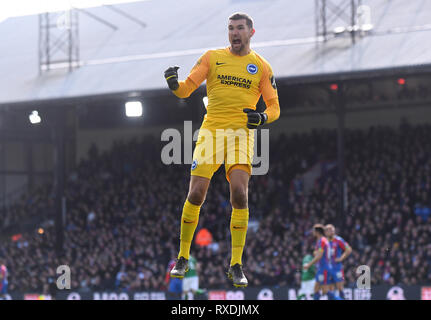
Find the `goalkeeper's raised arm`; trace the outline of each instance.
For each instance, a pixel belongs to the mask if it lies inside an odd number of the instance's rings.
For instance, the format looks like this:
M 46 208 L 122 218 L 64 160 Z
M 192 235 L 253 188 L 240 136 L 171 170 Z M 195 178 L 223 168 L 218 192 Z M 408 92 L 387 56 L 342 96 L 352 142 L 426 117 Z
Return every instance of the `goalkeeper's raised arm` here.
M 189 97 L 191 93 L 199 87 L 199 86 L 207 77 L 209 66 L 208 59 L 209 61 L 209 51 L 199 58 L 199 59 L 191 71 L 189 75 L 185 81 L 178 81 L 178 66 L 170 67 L 165 71 L 164 75 L 167 82 L 168 86 L 177 97 L 181 98 L 185 98 Z

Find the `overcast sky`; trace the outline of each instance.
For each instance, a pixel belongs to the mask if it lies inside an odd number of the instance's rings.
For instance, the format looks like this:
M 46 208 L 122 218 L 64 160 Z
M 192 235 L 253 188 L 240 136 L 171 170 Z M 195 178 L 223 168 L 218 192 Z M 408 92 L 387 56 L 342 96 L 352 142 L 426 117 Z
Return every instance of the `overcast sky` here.
M 130 2 L 136 2 L 140 0 L 131 0 L 0 0 L 0 22 L 9 17 L 37 14 L 42 12 L 53 11 L 58 11 L 65 10 L 71 7 L 71 6 L 81 8 L 100 6 L 104 4 L 110 4 Z

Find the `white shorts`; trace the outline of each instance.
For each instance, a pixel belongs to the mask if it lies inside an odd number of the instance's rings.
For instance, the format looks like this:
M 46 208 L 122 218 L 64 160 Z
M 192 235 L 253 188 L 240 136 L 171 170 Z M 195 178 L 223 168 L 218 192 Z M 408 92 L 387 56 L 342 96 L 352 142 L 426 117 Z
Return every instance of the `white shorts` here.
M 183 292 L 186 292 L 191 290 L 196 291 L 199 289 L 199 280 L 198 276 L 195 276 L 191 277 L 184 277 L 183 282 Z
M 315 282 L 316 282 L 313 278 L 312 280 L 306 281 L 302 281 L 301 283 L 301 287 L 298 295 L 304 294 L 306 295 L 308 300 L 312 299 L 312 297 L 314 293 Z

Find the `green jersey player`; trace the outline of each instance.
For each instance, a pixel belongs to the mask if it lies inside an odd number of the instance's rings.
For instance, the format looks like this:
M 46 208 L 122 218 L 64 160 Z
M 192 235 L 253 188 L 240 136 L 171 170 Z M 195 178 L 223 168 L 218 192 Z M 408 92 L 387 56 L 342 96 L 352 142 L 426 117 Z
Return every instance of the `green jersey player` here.
M 299 300 L 301 299 L 312 300 L 312 298 L 314 291 L 315 284 L 316 266 L 314 265 L 307 269 L 308 270 L 302 269 L 301 280 L 301 289 L 299 290 L 297 299 Z M 306 266 L 309 262 L 313 260 L 313 256 L 309 254 L 308 254 L 303 258 L 302 262 L 302 266 Z
M 194 294 L 198 291 L 199 287 L 199 280 L 197 271 L 198 267 L 197 264 L 197 260 L 191 255 L 189 256 L 188 265 L 188 272 L 185 274 L 183 282 L 183 294 L 186 300 L 187 299 L 193 299 Z

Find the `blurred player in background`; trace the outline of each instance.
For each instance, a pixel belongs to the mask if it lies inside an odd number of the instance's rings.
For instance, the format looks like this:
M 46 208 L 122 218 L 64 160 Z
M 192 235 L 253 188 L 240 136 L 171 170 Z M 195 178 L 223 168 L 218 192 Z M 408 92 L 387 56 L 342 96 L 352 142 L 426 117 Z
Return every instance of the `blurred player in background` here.
M 191 243 L 198 223 L 200 209 L 205 199 L 212 176 L 224 161 L 226 177 L 230 185 L 230 198 L 232 209 L 230 228 L 231 234 L 231 260 L 227 275 L 235 287 L 244 287 L 248 285 L 248 281 L 243 272 L 242 257 L 245 244 L 249 218 L 248 199 L 248 185 L 252 169 L 254 145 L 254 129 L 278 119 L 280 112 L 277 89 L 272 69 L 268 62 L 250 48 L 250 40 L 255 31 L 251 17 L 243 13 L 235 13 L 228 18 L 228 29 L 229 47 L 205 52 L 198 60 L 185 81 L 178 81 L 178 67 L 169 67 L 164 74 L 169 87 L 178 98 L 187 98 L 206 79 L 208 101 L 207 112 L 204 118 L 193 155 L 189 191 L 183 209 L 181 220 L 180 248 L 177 262 L 171 273 L 172 277 L 183 278 L 187 271 Z M 262 95 L 266 105 L 266 112 L 256 112 L 256 105 Z M 224 133 L 220 143 L 220 131 Z
M 331 282 L 335 283 L 335 287 L 339 292 L 339 296 L 344 300 L 344 272 L 342 262 L 351 254 L 352 250 L 348 243 L 342 238 L 335 233 L 335 227 L 331 224 L 327 224 L 325 227 L 325 235 L 328 239 L 331 250 L 331 262 L 333 270 Z M 331 284 L 331 290 L 334 290 L 334 286 Z
M 301 277 L 301 287 L 298 293 L 298 300 L 304 299 L 309 300 L 313 299 L 313 295 L 315 287 L 316 266 L 314 265 L 306 269 L 303 268 Z M 313 260 L 313 256 L 309 254 L 308 254 L 303 258 L 302 265 L 303 267 L 306 265 Z
M 175 278 L 171 278 L 170 275 L 171 270 L 174 268 L 176 262 L 174 258 L 169 262 L 168 266 L 165 279 L 165 282 L 168 286 L 168 300 L 181 300 L 181 296 L 183 289 L 183 279 Z
M 330 289 L 330 285 L 329 280 L 332 275 L 333 271 L 331 262 L 330 249 L 329 242 L 324 235 L 325 233 L 324 226 L 321 224 L 317 224 L 313 226 L 313 235 L 316 239 L 316 245 L 314 253 L 314 258 L 308 263 L 303 267 L 306 271 L 317 262 L 316 283 L 314 296 L 314 300 L 320 300 L 320 295 L 319 291 L 322 290 L 322 294 L 327 295 L 329 300 L 341 300 L 340 296 L 336 296 L 334 292 Z
M 192 298 L 193 299 L 195 293 L 199 290 L 199 286 L 198 267 L 197 261 L 190 253 L 189 258 L 188 265 L 189 269 L 185 276 L 183 280 L 183 292 L 184 300 L 188 300 Z
M 7 294 L 8 282 L 7 278 L 8 276 L 8 272 L 7 267 L 6 267 L 4 258 L 0 258 L 0 299 L 5 299 L 5 298 Z

